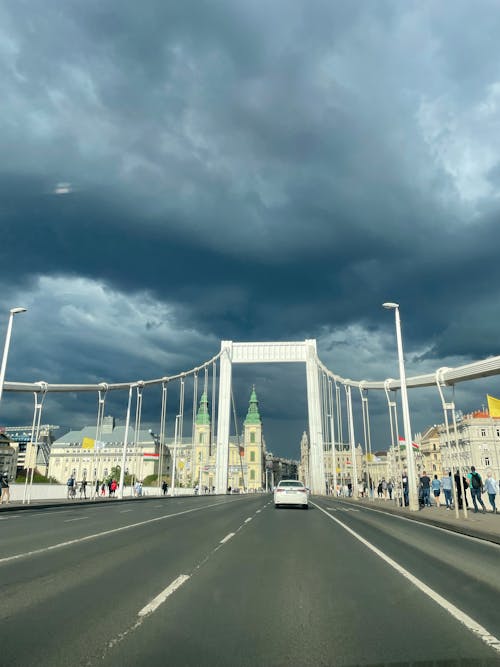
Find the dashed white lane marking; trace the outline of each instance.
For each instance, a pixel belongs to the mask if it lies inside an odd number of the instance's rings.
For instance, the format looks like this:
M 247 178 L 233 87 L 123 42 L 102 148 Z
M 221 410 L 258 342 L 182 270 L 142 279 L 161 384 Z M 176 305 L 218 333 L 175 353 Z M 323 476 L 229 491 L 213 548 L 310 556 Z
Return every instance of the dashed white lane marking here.
M 375 546 L 337 518 L 332 516 L 323 508 L 313 502 L 312 504 L 326 515 L 330 519 L 339 525 L 351 535 L 374 553 L 431 599 L 438 604 L 457 620 L 464 625 L 490 647 L 500 653 L 500 640 L 464 612 L 443 597 L 388 556 Z
M 261 511 L 261 509 L 258 509 L 256 512 L 256 514 L 260 513 Z
M 63 521 L 66 522 L 72 522 L 81 520 L 89 518 L 87 517 L 76 517 L 78 518 L 74 518 Z
M 252 519 L 252 517 L 248 517 L 250 518 L 245 519 L 244 523 L 247 523 L 251 521 Z
M 335 511 L 352 512 L 359 512 L 359 509 L 349 508 L 337 508 L 327 507 L 326 509 L 330 511 L 337 512 Z
M 6 563 L 26 557 L 36 555 L 83 542 L 112 534 L 140 526 L 164 520 L 165 519 L 203 510 L 218 506 L 227 505 L 224 501 L 211 504 L 185 510 L 176 513 L 168 514 L 112 529 L 59 543 L 42 548 L 2 558 L 0 558 L 0 564 Z M 239 502 L 235 500 L 233 502 Z
M 127 510 L 121 510 L 120 513 L 126 513 L 134 511 L 131 509 L 125 509 Z
M 190 575 L 185 575 L 183 574 L 178 577 L 168 586 L 149 603 L 138 612 L 138 616 L 142 617 L 153 612 L 173 593 L 184 583 L 190 578 Z
M 235 535 L 235 533 L 230 533 L 224 537 L 220 542 L 220 544 L 224 544 L 225 543 Z
M 17 518 L 22 515 L 17 515 L 13 514 L 15 515 L 10 515 L 6 517 L 0 517 L 0 520 L 8 520 L 13 518 Z

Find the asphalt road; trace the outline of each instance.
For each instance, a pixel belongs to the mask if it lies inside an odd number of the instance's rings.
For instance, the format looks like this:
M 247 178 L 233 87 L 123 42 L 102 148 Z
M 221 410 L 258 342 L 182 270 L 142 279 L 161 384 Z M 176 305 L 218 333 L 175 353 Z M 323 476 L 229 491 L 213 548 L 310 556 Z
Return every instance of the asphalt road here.
M 0 655 L 2 665 L 28 667 L 94 665 L 198 667 L 202 665 L 226 666 L 419 665 L 500 665 L 500 599 L 499 546 L 336 500 L 315 498 L 310 510 L 274 509 L 271 496 L 244 496 L 164 499 L 5 513 L 0 516 Z

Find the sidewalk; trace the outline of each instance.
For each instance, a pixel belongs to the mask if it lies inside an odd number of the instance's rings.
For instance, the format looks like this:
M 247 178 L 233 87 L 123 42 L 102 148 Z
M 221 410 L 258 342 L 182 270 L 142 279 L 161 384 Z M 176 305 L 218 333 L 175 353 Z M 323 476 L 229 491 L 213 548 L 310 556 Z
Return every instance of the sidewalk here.
M 395 501 L 379 499 L 357 499 L 340 497 L 335 499 L 346 503 L 358 505 L 395 515 L 403 516 L 408 519 L 422 523 L 427 523 L 448 530 L 495 543 L 500 545 L 500 514 L 492 514 L 489 503 L 483 499 L 487 510 L 487 514 L 475 513 L 472 507 L 468 511 L 467 520 L 463 516 L 463 510 L 459 510 L 459 519 L 456 518 L 455 510 L 448 510 L 442 507 L 438 509 L 434 506 L 421 509 L 414 512 L 406 508 L 398 507 Z M 331 495 L 324 498 L 332 499 Z
M 87 505 L 108 504 L 112 504 L 116 502 L 145 501 L 152 500 L 170 500 L 170 496 L 145 495 L 138 497 L 128 495 L 121 499 L 118 496 L 113 498 L 105 497 L 101 497 L 82 499 L 77 498 L 73 499 L 45 499 L 33 500 L 28 504 L 23 504 L 21 500 L 12 501 L 8 504 L 4 504 L 0 505 L 0 514 L 11 511 L 19 511 L 33 509 L 68 507 L 78 507 Z M 178 497 L 192 497 L 187 495 Z

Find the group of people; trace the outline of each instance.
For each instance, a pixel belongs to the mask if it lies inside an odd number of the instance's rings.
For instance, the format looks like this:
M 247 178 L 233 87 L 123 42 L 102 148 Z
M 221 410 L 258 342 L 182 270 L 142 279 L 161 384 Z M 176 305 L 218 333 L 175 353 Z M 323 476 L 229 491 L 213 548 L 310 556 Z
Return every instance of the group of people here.
M 433 496 L 436 507 L 440 507 L 441 501 L 441 491 L 443 492 L 446 508 L 451 510 L 453 506 L 453 484 L 455 484 L 456 498 L 459 509 L 463 508 L 464 501 L 467 508 L 470 509 L 467 493 L 469 489 L 475 514 L 479 511 L 478 503 L 482 512 L 486 514 L 486 507 L 482 497 L 483 493 L 487 494 L 492 513 L 497 513 L 496 502 L 496 496 L 499 490 L 498 483 L 492 472 L 488 471 L 484 480 L 473 465 L 467 475 L 461 475 L 458 469 L 453 476 L 451 471 L 440 479 L 435 475 L 432 480 L 424 470 L 420 477 L 419 488 L 419 504 L 424 507 L 431 507 L 431 491 Z
M 79 491 L 80 499 L 87 499 L 86 491 L 88 483 L 86 479 L 84 479 L 79 483 L 72 475 L 67 481 L 67 499 L 75 499 L 78 491 Z M 115 497 L 116 491 L 118 488 L 118 482 L 114 479 L 102 482 L 96 479 L 95 490 L 95 495 L 97 496 L 106 497 L 106 490 L 108 490 L 108 497 Z

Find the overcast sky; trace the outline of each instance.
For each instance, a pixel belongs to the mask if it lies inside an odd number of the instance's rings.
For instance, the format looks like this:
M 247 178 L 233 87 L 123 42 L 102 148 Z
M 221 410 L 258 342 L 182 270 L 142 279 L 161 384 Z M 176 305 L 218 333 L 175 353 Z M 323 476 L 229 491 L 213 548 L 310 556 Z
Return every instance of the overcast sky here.
M 192 368 L 218 352 L 221 340 L 317 340 L 320 359 L 333 371 L 356 380 L 398 377 L 393 315 L 380 307 L 385 300 L 400 302 L 409 375 L 499 354 L 500 306 L 499 218 L 500 204 L 500 9 L 498 1 L 471 2 L 314 0 L 232 1 L 100 0 L 0 1 L 0 205 L 1 251 L 0 327 L 4 332 L 10 307 L 22 305 L 29 311 L 16 317 L 6 379 L 57 382 L 123 381 L 156 377 Z M 249 366 L 235 368 L 235 390 L 240 421 L 244 416 L 252 383 L 256 384 L 269 449 L 297 457 L 301 433 L 306 428 L 305 369 L 293 366 Z M 43 421 L 78 428 L 95 421 L 96 396 L 48 396 Z M 409 392 L 414 432 L 442 419 L 436 390 Z M 464 411 L 482 406 L 486 391 L 500 395 L 499 379 L 457 386 L 456 406 Z M 0 409 L 1 424 L 31 423 L 32 396 L 5 394 Z M 387 410 L 381 396 L 370 396 L 375 449 L 389 445 Z M 145 403 L 145 418 L 153 425 L 159 421 L 158 397 L 152 391 Z M 126 399 L 114 396 L 109 409 L 123 419 Z

